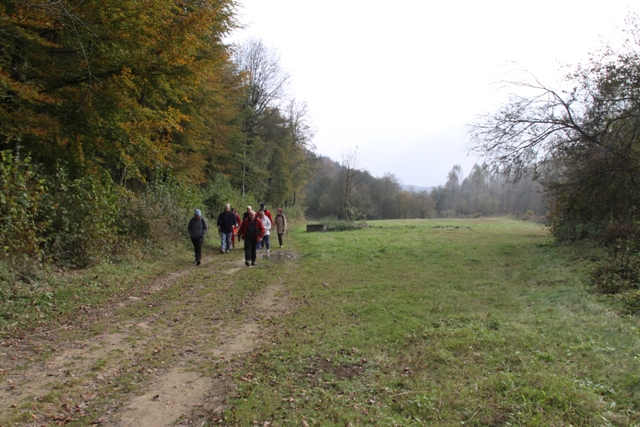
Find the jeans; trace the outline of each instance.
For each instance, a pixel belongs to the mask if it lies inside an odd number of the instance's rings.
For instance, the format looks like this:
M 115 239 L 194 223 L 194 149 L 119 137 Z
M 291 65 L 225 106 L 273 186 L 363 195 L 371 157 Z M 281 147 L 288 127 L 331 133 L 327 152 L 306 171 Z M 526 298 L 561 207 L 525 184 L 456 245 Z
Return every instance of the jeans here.
M 232 232 L 227 233 L 221 232 L 221 250 L 227 252 L 231 250 L 231 242 Z

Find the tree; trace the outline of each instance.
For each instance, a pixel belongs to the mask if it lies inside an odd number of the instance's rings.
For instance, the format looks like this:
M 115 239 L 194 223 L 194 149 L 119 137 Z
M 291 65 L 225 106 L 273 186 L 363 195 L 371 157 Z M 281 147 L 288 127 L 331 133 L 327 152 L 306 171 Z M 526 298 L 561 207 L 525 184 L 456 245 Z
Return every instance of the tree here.
M 65 160 L 78 175 L 102 169 L 108 171 L 116 182 L 124 184 L 130 177 L 141 181 L 155 168 L 168 164 L 168 156 L 173 150 L 173 136 L 192 118 L 183 110 L 206 81 L 212 82 L 227 62 L 228 52 L 221 40 L 234 26 L 234 0 L 155 0 L 147 3 L 125 0 L 103 0 L 39 2 L 24 0 L 7 0 L 0 6 L 4 24 L 0 36 L 0 91 L 4 101 L 0 106 L 0 140 L 9 145 L 18 144 L 31 153 L 35 162 L 54 168 L 57 160 Z
M 312 142 L 315 132 L 310 121 L 310 116 L 306 102 L 301 102 L 294 99 L 289 102 L 286 111 L 286 115 L 292 144 L 290 152 L 290 158 L 289 165 L 291 173 L 292 194 L 289 201 L 291 205 L 295 206 L 299 204 L 304 196 L 303 189 L 307 184 L 313 173 L 310 158 L 315 147 Z
M 340 208 L 342 201 L 342 190 L 338 178 L 341 173 L 341 168 L 340 164 L 326 157 L 320 156 L 312 160 L 312 167 L 314 170 L 313 179 L 305 186 L 307 211 L 308 217 L 318 218 L 326 216 L 336 216 Z
M 516 95 L 496 113 L 485 116 L 471 127 L 473 150 L 483 155 L 494 169 L 518 179 L 526 173 L 534 173 L 544 186 L 552 209 L 552 229 L 558 238 L 579 238 L 588 236 L 587 231 L 597 232 L 601 225 L 610 220 L 626 222 L 634 220 L 636 207 L 640 205 L 640 193 L 636 191 L 640 174 L 640 33 L 638 16 L 630 15 L 626 32 L 630 36 L 619 51 L 609 46 L 592 55 L 587 63 L 578 67 L 566 78 L 573 88 L 563 91 L 551 89 L 536 80 L 512 83 L 519 89 L 525 91 L 527 95 Z
M 268 47 L 259 39 L 252 38 L 247 40 L 238 47 L 234 55 L 234 62 L 243 79 L 243 85 L 245 89 L 243 111 L 244 120 L 243 125 L 245 136 L 243 151 L 243 168 L 241 178 L 241 185 L 243 194 L 250 189 L 256 190 L 261 179 L 265 179 L 268 175 L 264 166 L 264 151 L 269 142 L 264 140 L 266 128 L 281 118 L 280 108 L 286 99 L 286 91 L 290 76 L 281 67 L 279 54 L 273 49 Z
M 439 187 L 434 190 L 434 198 L 436 201 L 436 210 L 442 214 L 449 215 L 455 215 L 456 211 L 459 207 L 460 193 L 460 182 L 462 173 L 462 169 L 460 165 L 454 165 L 450 172 L 448 174 L 447 180 L 444 187 Z
M 24 172 L 25 190 L 19 191 L 38 205 L 23 214 L 29 220 L 37 213 L 36 225 L 22 222 L 19 233 L 8 236 L 24 236 L 27 243 L 37 242 L 44 258 L 91 261 L 96 254 L 106 254 L 121 230 L 131 230 L 121 218 L 144 203 L 125 187 L 143 195 L 145 186 L 177 175 L 180 181 L 203 182 L 213 143 L 227 150 L 237 135 L 238 97 L 237 73 L 230 65 L 230 49 L 221 41 L 234 26 L 235 0 L 111 0 L 57 1 L 5 0 L 0 3 L 0 146 L 4 158 L 19 166 L 28 159 L 33 168 Z M 174 194 L 154 206 L 164 216 L 159 223 L 167 227 L 185 211 L 176 201 L 193 201 L 189 191 L 176 184 Z M 33 259 L 33 247 L 11 248 Z M 14 178 L 5 185 L 13 191 L 24 184 Z M 152 217 L 146 211 L 137 218 L 140 224 Z M 31 176 L 41 187 L 42 197 L 34 189 Z M 82 225 L 89 231 L 77 232 Z M 218 139 L 207 136 L 215 132 Z
M 461 188 L 461 193 L 463 193 L 467 200 L 466 205 L 470 211 L 465 213 L 489 215 L 495 213 L 493 209 L 485 209 L 488 207 L 486 201 L 488 197 L 489 181 L 489 173 L 486 168 L 475 164 L 470 174 L 463 182 Z
M 343 177 L 342 175 L 343 195 L 341 217 L 348 220 L 352 220 L 357 215 L 352 208 L 351 201 L 353 191 L 355 187 L 360 181 L 355 178 L 359 174 L 358 165 L 359 157 L 357 147 L 354 150 L 349 152 L 343 156 L 342 167 Z

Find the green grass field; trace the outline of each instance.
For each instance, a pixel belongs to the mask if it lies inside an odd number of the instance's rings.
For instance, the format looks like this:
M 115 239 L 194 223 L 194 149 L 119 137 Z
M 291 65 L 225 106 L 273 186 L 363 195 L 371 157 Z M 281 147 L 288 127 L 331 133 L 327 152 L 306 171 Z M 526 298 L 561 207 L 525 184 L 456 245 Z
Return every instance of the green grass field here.
M 586 249 L 554 245 L 541 224 L 505 219 L 371 221 L 370 228 L 341 232 L 307 233 L 300 226 L 287 236 L 301 258 L 288 266 L 270 265 L 246 275 L 261 274 L 261 280 L 279 280 L 283 269 L 290 269 L 284 282 L 293 303 L 288 315 L 274 319 L 274 343 L 244 359 L 244 375 L 235 394 L 229 398 L 225 421 L 227 425 L 408 426 L 575 426 L 640 425 L 640 341 L 637 318 L 621 315 L 614 302 L 590 291 Z
M 257 267 L 245 267 L 241 250 L 220 256 L 216 235 L 207 241 L 204 265 L 193 267 L 189 242 L 167 245 L 166 251 L 78 271 L 57 271 L 29 284 L 18 281 L 0 283 L 0 379 L 8 385 L 0 391 L 0 425 L 64 425 L 117 424 L 135 396 L 154 392 L 169 366 L 182 366 L 204 378 L 218 378 L 225 390 L 209 389 L 226 403 L 220 408 L 209 405 L 203 396 L 190 403 L 198 426 L 261 426 L 640 426 L 640 338 L 638 317 L 626 315 L 621 300 L 593 292 L 589 274 L 601 253 L 587 246 L 556 245 L 541 224 L 502 218 L 493 219 L 372 221 L 367 228 L 336 232 L 307 233 L 302 225 L 294 226 L 285 239 L 285 249 L 299 259 L 270 263 L 261 252 Z M 237 350 L 224 359 L 211 353 L 247 322 L 261 332 L 249 341 L 246 351 Z M 74 348 L 97 348 L 74 361 L 73 376 L 39 378 L 43 364 L 74 357 Z M 276 287 L 282 309 L 272 316 L 262 312 L 255 300 Z M 121 343 L 109 351 L 97 351 L 109 336 Z M 270 257 L 283 261 L 277 248 Z

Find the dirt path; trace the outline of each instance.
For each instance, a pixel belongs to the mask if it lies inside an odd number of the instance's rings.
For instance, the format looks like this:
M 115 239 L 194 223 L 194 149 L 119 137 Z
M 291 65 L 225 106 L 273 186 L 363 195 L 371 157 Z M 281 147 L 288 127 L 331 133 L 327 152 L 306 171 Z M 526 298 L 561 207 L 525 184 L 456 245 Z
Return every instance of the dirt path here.
M 284 276 L 260 287 L 255 291 L 240 295 L 239 301 L 226 307 L 205 307 L 205 302 L 233 292 L 245 267 L 239 253 L 228 255 L 207 258 L 199 269 L 186 268 L 158 278 L 149 285 L 145 294 L 120 301 L 117 309 L 104 315 L 105 331 L 87 339 L 58 342 L 55 332 L 44 336 L 35 336 L 1 349 L 0 356 L 3 385 L 0 389 L 0 426 L 8 425 L 9 419 L 19 417 L 18 425 L 61 425 L 82 417 L 91 419 L 91 424 L 114 427 L 190 425 L 222 417 L 227 397 L 234 389 L 231 374 L 233 360 L 255 350 L 269 340 L 269 319 L 285 314 L 288 309 Z M 144 317 L 133 316 L 137 307 L 152 308 Z M 40 355 L 53 341 L 56 347 L 49 358 Z M 212 373 L 217 366 L 223 367 Z

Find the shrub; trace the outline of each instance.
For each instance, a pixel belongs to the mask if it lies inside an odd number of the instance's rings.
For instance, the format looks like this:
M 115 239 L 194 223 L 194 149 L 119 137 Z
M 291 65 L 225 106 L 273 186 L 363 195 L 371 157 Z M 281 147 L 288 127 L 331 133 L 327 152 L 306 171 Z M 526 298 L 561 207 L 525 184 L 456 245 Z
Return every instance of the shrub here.
M 352 221 L 342 220 L 334 218 L 322 218 L 319 222 L 326 225 L 326 231 L 345 231 L 359 229 L 364 228 L 368 228 L 368 224 L 364 221 Z
M 66 165 L 58 164 L 56 174 L 47 178 L 39 217 L 50 225 L 43 236 L 45 249 L 48 256 L 58 263 L 73 266 L 85 266 L 101 260 L 110 250 L 115 240 L 116 232 L 115 221 L 117 210 L 118 190 L 107 175 L 98 175 L 86 174 L 77 178 L 70 178 Z
M 348 203 L 340 211 L 341 213 L 340 217 L 347 221 L 366 220 L 366 213 L 359 208 L 354 206 Z
M 28 157 L 22 160 L 15 158 L 10 150 L 0 151 L 0 259 L 4 259 L 13 264 L 29 263 L 31 261 L 38 261 L 42 259 L 42 254 L 40 246 L 42 242 L 41 233 L 48 227 L 48 221 L 39 219 L 40 207 L 44 191 L 43 180 L 38 174 L 36 168 L 32 165 Z
M 141 199 L 149 211 L 154 212 L 153 216 L 157 226 L 156 230 L 164 232 L 159 236 L 175 239 L 185 236 L 187 223 L 194 207 L 199 206 L 203 203 L 200 193 L 194 188 L 173 179 L 169 179 L 161 182 L 155 182 L 150 186 L 146 192 L 141 195 Z
M 625 307 L 625 311 L 627 314 L 636 315 L 640 314 L 640 290 L 636 290 L 629 292 L 622 295 L 622 300 Z
M 218 214 L 224 209 L 224 205 L 227 203 L 236 208 L 241 217 L 246 205 L 251 205 L 255 211 L 259 211 L 259 203 L 253 195 L 249 195 L 241 196 L 232 186 L 228 178 L 222 175 L 217 175 L 214 181 L 206 184 L 202 190 L 202 196 L 205 209 L 205 215 L 212 219 L 217 219 Z
M 286 217 L 288 221 L 303 220 L 305 213 L 305 209 L 301 206 L 291 206 L 283 208 L 283 212 Z M 274 218 L 277 213 L 277 208 L 273 208 L 275 209 L 270 209 Z
M 522 220 L 525 221 L 531 220 L 535 215 L 533 211 L 531 210 L 527 210 L 527 212 L 519 218 Z
M 579 223 L 573 223 L 568 221 L 562 222 L 557 221 L 556 216 L 552 213 L 546 216 L 550 224 L 550 230 L 553 236 L 559 241 L 569 242 L 587 239 L 592 239 L 596 237 L 600 231 L 601 225 L 593 222 Z
M 640 245 L 640 225 L 633 222 L 612 222 L 602 227 L 597 236 L 597 243 L 610 249 L 606 259 L 597 264 L 592 274 L 592 279 L 597 289 L 602 293 L 613 294 L 640 287 L 640 257 L 639 253 Z
M 597 236 L 598 243 L 607 247 L 625 247 L 634 250 L 640 250 L 640 224 L 633 222 L 611 222 L 600 230 Z
M 597 264 L 592 273 L 592 281 L 598 291 L 607 294 L 616 294 L 631 288 L 637 289 L 640 285 L 640 257 L 638 253 L 628 248 L 617 248 L 611 254 L 602 261 Z
M 186 225 L 191 214 L 192 208 L 202 204 L 201 195 L 194 189 L 170 177 L 154 180 L 149 184 L 144 192 L 137 194 L 127 191 L 122 193 L 118 203 L 118 213 L 116 222 L 119 235 L 130 243 L 135 242 L 162 246 L 164 242 L 179 239 L 185 235 Z

